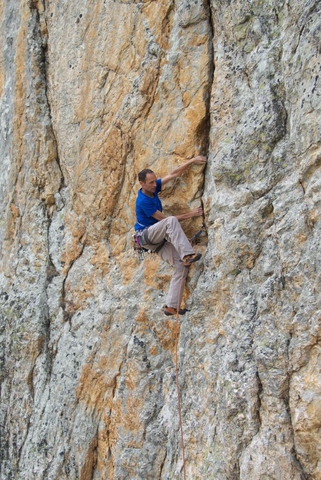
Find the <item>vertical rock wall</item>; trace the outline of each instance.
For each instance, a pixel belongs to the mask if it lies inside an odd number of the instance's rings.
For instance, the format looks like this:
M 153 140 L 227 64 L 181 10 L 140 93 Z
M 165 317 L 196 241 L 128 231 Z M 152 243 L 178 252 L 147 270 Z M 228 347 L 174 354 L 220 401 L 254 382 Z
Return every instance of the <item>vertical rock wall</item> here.
M 175 369 L 175 342 L 178 334 L 179 380 L 187 478 L 209 480 L 320 479 L 321 358 L 320 353 L 320 134 L 321 4 L 317 1 L 218 1 L 184 0 L 163 2 L 34 0 L 17 0 L 0 4 L 0 167 L 1 313 L 0 378 L 1 384 L 0 479 L 184 479 Z M 195 154 L 209 155 L 206 170 L 194 166 L 161 194 L 166 213 L 180 213 L 203 203 L 206 227 L 197 248 L 204 254 L 201 262 L 190 271 L 183 300 L 190 310 L 177 324 L 161 313 L 171 270 L 152 255 L 140 263 L 131 250 L 138 171 L 151 166 L 160 177 Z M 200 228 L 200 220 L 182 224 L 190 237 Z

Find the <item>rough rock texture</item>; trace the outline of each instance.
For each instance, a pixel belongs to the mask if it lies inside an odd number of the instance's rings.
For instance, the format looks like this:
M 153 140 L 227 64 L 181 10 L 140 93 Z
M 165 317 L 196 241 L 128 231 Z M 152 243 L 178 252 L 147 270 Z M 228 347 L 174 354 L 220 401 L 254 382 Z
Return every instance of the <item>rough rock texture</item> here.
M 321 128 L 320 80 L 321 60 L 321 3 L 317 0 L 231 0 L 123 1 L 16 0 L 0 3 L 0 131 L 1 359 L 0 479 L 93 479 L 286 480 L 321 479 L 321 330 L 320 326 Z M 208 155 L 207 169 L 195 166 L 162 193 L 166 212 L 180 213 L 203 203 L 206 228 L 199 246 L 204 259 L 191 269 L 183 298 L 190 311 L 177 324 L 161 312 L 171 270 L 152 255 L 140 263 L 131 250 L 138 171 L 149 166 L 161 176 L 197 153 Z M 175 350 L 176 338 L 184 445 L 182 450 L 176 385 Z M 199 229 L 201 221 L 183 223 L 190 236 Z

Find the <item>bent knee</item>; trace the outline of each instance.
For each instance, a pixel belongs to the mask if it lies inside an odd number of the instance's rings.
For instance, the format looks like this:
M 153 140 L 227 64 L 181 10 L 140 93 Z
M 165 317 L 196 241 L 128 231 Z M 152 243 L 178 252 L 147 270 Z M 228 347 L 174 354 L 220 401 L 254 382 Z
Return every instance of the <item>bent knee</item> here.
M 168 222 L 172 224 L 177 223 L 179 223 L 178 219 L 174 216 L 171 216 L 167 217 Z

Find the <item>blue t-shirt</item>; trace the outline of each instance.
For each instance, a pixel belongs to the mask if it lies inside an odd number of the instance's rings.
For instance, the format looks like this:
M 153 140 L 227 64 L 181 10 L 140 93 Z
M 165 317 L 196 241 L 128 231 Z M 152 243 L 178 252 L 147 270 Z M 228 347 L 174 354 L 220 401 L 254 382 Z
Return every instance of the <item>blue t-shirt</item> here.
M 157 210 L 162 212 L 162 205 L 160 200 L 158 194 L 161 190 L 161 179 L 157 179 L 156 184 L 156 190 L 152 198 L 144 194 L 141 189 L 138 191 L 138 195 L 136 201 L 136 219 L 137 223 L 134 225 L 135 230 L 141 230 L 158 222 L 155 218 L 151 217 Z

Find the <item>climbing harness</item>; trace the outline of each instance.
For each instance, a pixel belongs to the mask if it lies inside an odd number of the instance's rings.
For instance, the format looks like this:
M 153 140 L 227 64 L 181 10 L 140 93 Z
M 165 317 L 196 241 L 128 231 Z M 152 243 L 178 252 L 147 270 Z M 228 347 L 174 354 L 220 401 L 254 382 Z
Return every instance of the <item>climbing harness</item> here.
M 165 239 L 159 244 L 154 244 L 149 240 L 148 235 L 148 228 L 143 229 L 145 230 L 140 230 L 135 232 L 133 236 L 134 242 L 134 252 L 137 253 L 140 261 L 144 260 L 144 255 L 147 253 L 155 253 L 157 254 L 163 247 L 167 240 Z M 156 245 L 158 246 L 154 249 L 148 249 L 143 246 L 144 245 Z
M 133 243 L 134 252 L 138 255 L 140 261 L 144 260 L 144 254 L 146 253 L 150 253 L 150 251 L 142 246 L 143 243 L 146 244 L 144 233 L 144 230 L 139 230 L 138 232 L 137 230 L 133 236 L 134 245 Z

